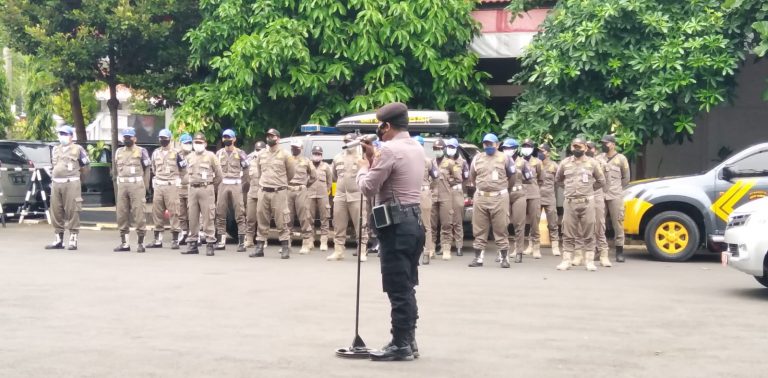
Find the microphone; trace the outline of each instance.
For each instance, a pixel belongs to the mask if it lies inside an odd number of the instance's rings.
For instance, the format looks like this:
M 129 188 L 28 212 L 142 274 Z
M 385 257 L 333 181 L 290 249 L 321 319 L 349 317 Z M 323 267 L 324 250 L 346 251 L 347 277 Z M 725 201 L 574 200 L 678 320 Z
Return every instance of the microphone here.
M 365 143 L 370 144 L 379 139 L 378 138 L 375 134 L 371 134 L 373 135 L 368 135 L 362 136 L 342 146 L 342 149 L 346 149 L 358 147 L 361 143 Z

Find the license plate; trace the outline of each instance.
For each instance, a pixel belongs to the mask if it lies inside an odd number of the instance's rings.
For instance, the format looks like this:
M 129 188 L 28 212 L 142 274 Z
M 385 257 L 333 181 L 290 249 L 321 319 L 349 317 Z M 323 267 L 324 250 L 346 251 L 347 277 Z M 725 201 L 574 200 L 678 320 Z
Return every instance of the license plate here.
M 11 175 L 12 183 L 12 184 L 17 185 L 22 185 L 26 184 L 25 176 L 21 175 L 13 175 L 12 177 Z
M 721 252 L 721 262 L 724 267 L 728 265 L 729 255 L 727 252 Z

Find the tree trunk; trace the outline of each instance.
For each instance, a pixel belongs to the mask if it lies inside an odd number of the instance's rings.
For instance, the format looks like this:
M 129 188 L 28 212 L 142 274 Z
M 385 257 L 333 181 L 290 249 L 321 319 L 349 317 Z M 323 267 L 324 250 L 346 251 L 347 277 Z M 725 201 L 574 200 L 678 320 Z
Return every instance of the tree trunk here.
M 82 107 L 79 90 L 80 90 L 80 84 L 74 81 L 69 83 L 68 87 L 70 98 L 70 103 L 74 126 L 76 133 L 76 138 L 78 142 L 83 143 L 87 142 L 87 136 L 85 127 Z

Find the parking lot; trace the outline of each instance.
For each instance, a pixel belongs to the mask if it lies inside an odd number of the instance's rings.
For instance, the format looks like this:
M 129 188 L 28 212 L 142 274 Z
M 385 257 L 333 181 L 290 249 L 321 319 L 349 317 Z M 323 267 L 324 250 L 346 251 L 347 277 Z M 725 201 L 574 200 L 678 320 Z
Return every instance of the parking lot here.
M 700 256 L 687 263 L 652 262 L 640 248 L 629 250 L 628 262 L 590 274 L 581 268 L 566 272 L 554 271 L 558 260 L 545 249 L 545 258 L 501 269 L 489 259 L 485 267 L 469 269 L 470 254 L 448 261 L 437 261 L 421 268 L 421 286 L 416 289 L 421 312 L 417 335 L 422 357 L 411 363 L 377 363 L 334 358 L 334 349 L 348 346 L 354 334 L 355 263 L 348 249 L 347 261 L 327 262 L 317 250 L 308 256 L 292 255 L 291 260 L 279 260 L 275 244 L 269 247 L 265 258 L 251 259 L 231 246 L 214 257 L 184 256 L 170 249 L 150 250 L 144 254 L 110 252 L 118 241 L 116 231 L 82 231 L 79 252 L 43 250 L 53 236 L 48 225 L 11 225 L 0 231 L 0 377 L 99 376 L 195 376 L 290 377 L 297 376 L 348 377 L 397 375 L 447 377 L 480 376 L 654 376 L 694 377 L 707 376 L 761 376 L 768 340 L 761 334 L 768 294 L 753 278 L 720 265 L 718 256 Z M 374 255 L 362 268 L 361 336 L 373 348 L 388 342 L 388 302 L 381 290 L 377 259 Z

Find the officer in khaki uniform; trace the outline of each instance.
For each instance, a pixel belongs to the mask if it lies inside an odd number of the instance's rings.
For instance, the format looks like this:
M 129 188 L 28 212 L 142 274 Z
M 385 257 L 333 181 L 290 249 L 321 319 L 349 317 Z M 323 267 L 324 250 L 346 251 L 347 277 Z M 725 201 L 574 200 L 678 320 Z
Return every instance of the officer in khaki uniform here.
M 434 165 L 438 167 L 438 176 L 433 183 L 433 203 L 431 215 L 432 239 L 434 245 L 436 245 L 437 235 L 440 234 L 441 247 L 443 260 L 451 260 L 451 246 L 453 243 L 453 233 L 454 213 L 455 209 L 454 202 L 454 190 L 461 190 L 462 175 L 460 166 L 452 159 L 445 157 L 445 152 L 446 146 L 444 141 L 439 138 L 433 143 Z M 429 258 L 434 257 L 430 255 Z
M 470 179 L 477 189 L 474 196 L 473 227 L 475 257 L 468 267 L 482 267 L 489 232 L 492 228 L 495 242 L 501 253 L 501 268 L 509 268 L 508 253 L 509 196 L 508 188 L 514 185 L 514 179 L 516 170 L 511 160 L 498 150 L 498 138 L 493 134 L 489 133 L 483 137 L 483 152 L 476 155 L 470 167 Z
M 185 165 L 180 171 L 180 182 L 178 187 L 179 201 L 179 217 L 178 215 L 181 231 L 178 240 L 179 245 L 186 245 L 186 239 L 189 234 L 188 196 L 189 188 L 189 182 L 187 169 Z M 178 153 L 185 161 L 187 156 L 191 153 L 193 148 L 192 141 L 192 136 L 187 133 L 185 133 L 180 136 L 179 140 L 181 147 Z
M 117 180 L 116 216 L 121 239 L 121 244 L 113 250 L 117 252 L 131 251 L 128 241 L 131 222 L 135 225 L 138 238 L 137 252 L 141 253 L 145 252 L 144 242 L 146 218 L 145 214 L 146 188 L 149 179 L 151 160 L 147 150 L 142 147 L 136 146 L 135 129 L 127 128 L 122 131 L 124 146 L 117 149 L 114 161 L 117 166 L 116 170 L 118 175 Z
M 462 250 L 464 239 L 464 229 L 463 225 L 464 221 L 465 197 L 465 188 L 467 185 L 469 177 L 469 165 L 459 151 L 459 141 L 455 138 L 450 138 L 446 144 L 446 156 L 454 160 L 461 170 L 462 181 L 460 185 L 456 185 L 453 187 L 454 217 L 452 224 L 453 243 L 456 247 L 456 252 L 457 256 L 463 256 Z
M 347 228 L 351 219 L 356 236 L 359 232 L 359 228 L 364 226 L 359 222 L 360 212 L 360 206 L 363 206 L 363 220 L 367 219 L 367 212 L 364 205 L 361 201 L 361 193 L 355 179 L 360 168 L 359 163 L 361 156 L 358 147 L 351 147 L 344 150 L 335 157 L 332 164 L 332 170 L 336 184 L 336 194 L 334 198 L 333 220 L 335 237 L 334 238 L 334 251 L 326 260 L 342 260 L 344 256 Z M 366 232 L 362 232 L 362 240 L 357 241 L 362 247 L 361 261 L 367 261 L 367 251 L 366 247 L 368 236 Z M 347 144 L 355 140 L 354 134 L 346 134 L 342 140 Z
M 246 227 L 245 210 L 243 202 L 243 177 L 247 172 L 249 164 L 246 153 L 235 146 L 236 136 L 234 130 L 228 129 L 222 133 L 222 143 L 225 147 L 217 151 L 216 155 L 222 170 L 222 180 L 218 187 L 218 195 L 216 205 L 216 231 L 219 235 L 215 250 L 224 250 L 226 245 L 226 222 L 229 206 L 233 208 L 238 230 L 238 247 L 237 252 L 245 252 L 245 235 Z
M 291 160 L 295 168 L 295 172 L 293 178 L 289 181 L 288 204 L 288 208 L 291 212 L 291 216 L 289 219 L 289 229 L 293 226 L 294 217 L 297 218 L 300 226 L 302 241 L 302 246 L 299 253 L 304 254 L 309 253 L 313 246 L 314 240 L 312 220 L 310 211 L 309 194 L 308 187 L 314 183 L 317 179 L 314 164 L 308 159 L 302 155 L 303 147 L 301 139 L 294 139 L 291 143 Z
M 310 226 L 314 226 L 314 219 L 320 218 L 320 252 L 327 252 L 328 248 L 328 238 L 330 227 L 330 215 L 331 209 L 329 197 L 332 190 L 333 176 L 331 166 L 323 160 L 323 150 L 321 146 L 317 145 L 312 148 L 312 156 L 311 160 L 315 170 L 316 176 L 316 180 L 310 185 L 309 190 Z M 313 230 L 311 243 L 309 246 L 310 251 L 314 246 L 314 232 Z
M 425 229 L 425 245 L 422 257 L 422 264 L 428 265 L 430 261 L 430 256 L 433 256 L 435 252 L 435 245 L 432 239 L 432 231 L 431 218 L 432 205 L 434 201 L 434 193 L 432 189 L 432 183 L 438 176 L 438 169 L 433 159 L 425 157 L 424 164 L 424 174 L 421 187 L 420 202 L 420 208 L 421 212 L 420 216 Z M 423 146 L 425 140 L 420 136 L 416 136 L 412 138 Z
M 254 240 L 256 233 L 258 196 L 259 190 L 259 183 L 258 167 L 256 163 L 258 154 L 266 148 L 266 144 L 262 141 L 255 142 L 254 150 L 248 157 L 249 167 L 248 172 L 249 182 L 249 186 L 246 197 L 246 228 L 245 247 L 249 248 L 254 246 Z
M 551 146 L 545 143 L 539 146 L 539 156 L 542 163 L 542 182 L 540 187 L 541 199 L 541 206 L 545 213 L 551 244 L 551 249 L 554 256 L 561 256 L 559 243 L 560 239 L 559 222 L 557 210 L 557 206 L 555 180 L 558 165 L 550 159 Z
M 595 240 L 596 250 L 600 258 L 601 265 L 605 267 L 613 266 L 608 258 L 608 246 L 606 236 L 605 209 L 604 194 L 605 185 L 603 187 L 595 190 Z M 599 169 L 605 174 L 606 168 L 604 162 L 596 158 L 596 147 L 595 143 L 588 140 L 586 156 L 595 159 L 595 162 L 599 165 Z M 578 249 L 571 264 L 577 266 L 581 265 L 583 257 Z M 607 186 L 607 177 L 606 184 Z
M 58 128 L 59 144 L 52 149 L 52 178 L 50 203 L 51 207 L 51 222 L 54 228 L 56 239 L 52 244 L 45 246 L 45 249 L 64 249 L 64 231 L 69 230 L 68 250 L 76 250 L 80 225 L 80 212 L 82 208 L 81 177 L 88 174 L 90 161 L 83 147 L 73 143 L 74 129 L 70 126 L 66 125 Z
M 206 256 L 214 256 L 215 230 L 213 218 L 216 206 L 214 185 L 220 185 L 223 175 L 221 167 L 215 153 L 206 150 L 207 143 L 205 137 L 202 133 L 195 133 L 193 140 L 193 152 L 187 156 L 187 167 L 189 184 L 188 207 L 190 233 L 187 239 L 188 249 L 181 254 L 198 254 L 198 242 L 202 223 L 203 236 L 206 240 Z
M 511 254 L 515 256 L 515 263 L 522 263 L 525 236 L 526 206 L 527 206 L 526 195 L 522 184 L 524 175 L 530 175 L 529 167 L 525 163 L 524 159 L 518 155 L 519 144 L 517 140 L 509 138 L 504 141 L 501 148 L 503 153 L 512 161 L 515 166 L 515 175 L 508 189 L 509 193 L 509 224 L 510 232 Z M 496 259 L 501 262 L 501 255 Z
M 179 198 L 179 188 L 181 184 L 180 171 L 186 167 L 186 160 L 170 146 L 172 135 L 169 129 L 162 129 L 159 134 L 159 147 L 152 152 L 152 172 L 154 173 L 153 186 L 154 191 L 153 200 L 154 240 L 147 248 L 162 248 L 162 235 L 164 228 L 164 214 L 166 210 L 169 212 L 172 237 L 171 249 L 179 249 L 178 239 L 180 231 L 179 212 L 180 203 Z
M 624 240 L 624 231 L 623 227 L 624 215 L 623 192 L 624 188 L 629 184 L 630 178 L 630 171 L 628 161 L 626 157 L 616 151 L 616 138 L 612 135 L 605 135 L 601 140 L 602 154 L 598 156 L 598 160 L 603 161 L 606 167 L 606 185 L 604 189 L 606 209 L 610 215 L 615 236 L 615 247 L 616 261 L 622 264 L 625 260 L 623 252 Z
M 524 165 L 528 167 L 529 175 L 523 174 L 523 187 L 526 194 L 526 223 L 530 224 L 529 233 L 529 245 L 523 253 L 526 255 L 532 254 L 535 259 L 541 259 L 540 246 L 540 236 L 539 225 L 541 216 L 540 191 L 540 187 L 543 177 L 543 173 L 541 161 L 532 154 L 535 150 L 533 141 L 530 139 L 525 139 L 522 144 L 520 149 L 520 153 L 524 161 Z
M 557 270 L 568 270 L 571 266 L 571 259 L 575 250 L 586 251 L 586 266 L 589 271 L 598 270 L 594 264 L 595 234 L 595 208 L 594 191 L 602 187 L 605 182 L 603 173 L 594 159 L 585 156 L 587 148 L 585 139 L 575 138 L 570 145 L 573 155 L 563 160 L 558 169 L 556 176 L 556 182 L 564 187 L 563 247 L 562 262 L 557 266 Z
M 278 144 L 280 136 L 279 130 L 269 129 L 266 134 L 267 148 L 259 153 L 256 160 L 257 168 L 256 173 L 259 177 L 259 194 L 257 208 L 257 233 L 255 250 L 248 257 L 264 257 L 264 249 L 270 229 L 270 220 L 274 217 L 276 227 L 278 231 L 281 245 L 280 254 L 281 259 L 290 259 L 290 211 L 287 204 L 288 186 L 295 174 L 295 166 L 288 153 L 283 150 Z

